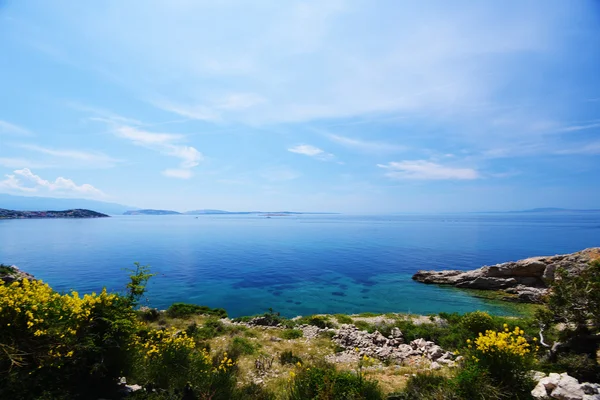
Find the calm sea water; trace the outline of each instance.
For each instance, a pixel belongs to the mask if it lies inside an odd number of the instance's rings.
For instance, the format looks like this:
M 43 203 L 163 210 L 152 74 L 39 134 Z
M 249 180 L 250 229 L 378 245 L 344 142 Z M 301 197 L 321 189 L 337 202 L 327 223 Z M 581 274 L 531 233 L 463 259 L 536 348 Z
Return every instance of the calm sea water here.
M 249 315 L 264 312 L 270 307 L 288 316 L 318 313 L 407 312 L 426 314 L 443 311 L 462 312 L 480 309 L 501 313 L 509 312 L 504 306 L 483 301 L 457 289 L 420 284 L 412 281 L 410 276 L 420 269 L 472 269 L 485 265 L 533 256 L 566 253 L 600 245 L 600 214 L 463 214 L 453 215 L 352 216 L 348 215 L 305 215 L 267 218 L 258 216 L 120 216 L 105 219 L 53 220 L 0 220 L 0 263 L 16 265 L 49 283 L 57 290 L 98 291 L 104 286 L 112 290 L 122 290 L 127 281 L 126 269 L 136 261 L 150 265 L 159 275 L 151 279 L 147 297 L 150 305 L 165 309 L 171 302 L 181 301 L 226 308 L 231 316 Z

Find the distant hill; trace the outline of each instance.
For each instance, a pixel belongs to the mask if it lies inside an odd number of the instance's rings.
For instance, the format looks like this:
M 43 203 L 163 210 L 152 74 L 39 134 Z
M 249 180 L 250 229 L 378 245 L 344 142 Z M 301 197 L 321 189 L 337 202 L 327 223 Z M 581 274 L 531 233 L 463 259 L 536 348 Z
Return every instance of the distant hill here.
M 120 215 L 129 210 L 134 210 L 138 208 L 121 204 L 84 199 L 72 199 L 30 196 L 18 196 L 6 194 L 0 194 L 0 208 L 22 211 L 51 210 L 86 209 L 91 210 L 95 210 L 101 213 L 112 215 Z
M 268 211 L 229 211 L 209 209 L 202 209 L 200 210 L 196 210 L 184 212 L 183 214 L 188 215 L 213 215 L 217 214 L 238 215 L 248 215 L 253 214 L 264 215 L 268 214 L 273 215 L 291 215 L 314 214 L 335 214 L 337 213 L 317 212 L 303 212 L 281 211 L 274 211 L 276 212 Z
M 130 210 L 123 213 L 123 215 L 181 215 L 181 213 L 176 211 L 168 210 L 143 209 L 139 210 Z
M 4 209 L 0 209 L 0 219 L 27 219 L 72 218 L 98 218 L 109 217 L 108 215 L 85 209 L 73 209 L 61 211 L 20 211 Z
M 532 209 L 518 211 L 514 211 L 516 212 L 523 213 L 570 213 L 575 212 L 579 213 L 584 212 L 600 212 L 600 209 L 575 209 L 555 208 L 536 208 Z
M 195 210 L 184 212 L 184 214 L 189 215 L 195 215 L 214 214 L 231 214 L 232 212 L 222 210 L 206 209 L 202 209 L 200 210 Z

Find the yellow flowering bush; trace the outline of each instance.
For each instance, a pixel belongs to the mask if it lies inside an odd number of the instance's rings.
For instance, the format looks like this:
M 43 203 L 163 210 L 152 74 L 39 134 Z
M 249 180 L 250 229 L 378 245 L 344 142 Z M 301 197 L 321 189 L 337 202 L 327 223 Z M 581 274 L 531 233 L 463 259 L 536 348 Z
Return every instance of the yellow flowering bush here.
M 115 379 L 126 371 L 128 352 L 115 350 L 128 348 L 135 328 L 135 315 L 129 304 L 117 295 L 108 293 L 104 290 L 98 294 L 94 293 L 81 296 L 75 291 L 63 294 L 57 292 L 41 281 L 24 279 L 7 284 L 0 281 L 0 372 L 8 383 L 0 391 L 0 398 L 5 393 L 22 390 L 30 391 L 33 386 L 44 386 L 47 390 L 62 386 L 67 379 L 79 381 L 84 390 L 91 390 Z
M 212 357 L 206 348 L 199 347 L 195 339 L 184 332 L 172 327 L 167 329 L 160 329 L 140 330 L 135 340 L 136 352 L 137 356 L 134 365 L 133 381 L 149 388 L 176 392 L 184 388 L 198 395 L 209 395 L 217 387 L 226 393 L 234 387 L 235 379 L 234 375 L 236 362 L 226 351 Z
M 519 385 L 527 381 L 527 373 L 531 368 L 534 359 L 532 351 L 536 348 L 535 344 L 530 343 L 524 336 L 525 332 L 517 326 L 512 329 L 505 323 L 503 329 L 499 331 L 492 330 L 488 330 L 484 333 L 479 333 L 479 336 L 474 340 L 467 340 L 467 344 L 468 352 L 466 353 L 467 361 L 471 366 L 479 369 L 488 374 L 493 380 L 502 385 Z M 531 342 L 535 343 L 535 339 Z

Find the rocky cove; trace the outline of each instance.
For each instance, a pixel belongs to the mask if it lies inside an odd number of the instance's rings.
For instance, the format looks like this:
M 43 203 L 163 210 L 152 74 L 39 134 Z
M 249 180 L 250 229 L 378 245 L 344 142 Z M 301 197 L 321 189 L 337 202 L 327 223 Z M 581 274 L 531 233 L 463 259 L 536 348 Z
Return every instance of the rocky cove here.
M 511 301 L 538 303 L 542 301 L 542 297 L 547 293 L 549 285 L 555 280 L 555 274 L 558 269 L 564 269 L 567 273 L 576 275 L 587 267 L 589 263 L 600 258 L 600 247 L 585 249 L 574 253 L 561 255 L 532 257 L 516 261 L 506 262 L 469 271 L 453 270 L 431 271 L 421 270 L 412 276 L 413 280 L 427 284 L 451 285 L 458 288 L 501 291 L 507 294 L 503 299 Z
M 236 372 L 239 385 L 256 385 L 263 388 L 273 388 L 323 362 L 333 365 L 335 369 L 379 382 L 388 399 L 407 399 L 393 393 L 417 376 L 454 376 L 461 373 L 469 361 L 467 340 L 476 340 L 477 334 L 488 327 L 499 334 L 509 326 L 534 346 L 538 333 L 538 326 L 526 318 L 491 316 L 482 312 L 425 316 L 391 313 L 385 314 L 317 315 L 287 319 L 272 311 L 260 316 L 231 319 L 207 307 L 187 307 L 188 313 L 142 308 L 136 312 L 139 319 L 151 329 L 163 332 L 172 331 L 174 336 L 189 335 L 213 351 L 236 355 Z M 587 268 L 590 262 L 599 258 L 600 248 L 589 248 L 576 253 L 546 257 L 537 257 L 485 267 L 472 271 L 419 271 L 424 283 L 447 284 L 465 288 L 499 290 L 525 301 L 542 301 L 559 268 L 575 276 Z M 540 372 L 529 370 L 533 382 L 528 388 L 533 399 L 562 399 L 585 400 L 600 399 L 600 385 L 592 383 L 598 381 L 575 377 L 566 373 L 557 374 L 545 367 Z M 0 266 L 0 279 L 7 283 L 35 278 L 14 266 Z M 120 379 L 124 398 L 127 392 L 145 390 L 152 386 L 140 378 Z M 538 299 L 522 299 L 523 293 L 536 291 Z M 136 384 L 126 385 L 126 380 Z

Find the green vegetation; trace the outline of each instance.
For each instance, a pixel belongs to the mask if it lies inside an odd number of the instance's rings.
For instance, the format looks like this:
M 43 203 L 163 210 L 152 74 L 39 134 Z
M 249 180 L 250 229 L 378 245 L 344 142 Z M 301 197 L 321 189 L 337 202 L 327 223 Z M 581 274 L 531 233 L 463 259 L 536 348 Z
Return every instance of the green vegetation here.
M 286 329 L 282 331 L 281 330 L 280 337 L 283 339 L 291 340 L 296 339 L 303 337 L 303 333 L 301 330 L 295 329 Z
M 350 317 L 346 315 L 342 314 L 336 314 L 334 316 L 339 324 L 351 324 L 353 323 L 353 319 Z
M 192 304 L 182 303 L 173 303 L 166 311 L 168 316 L 172 318 L 187 318 L 193 315 L 206 315 L 215 316 L 221 318 L 227 318 L 227 313 L 224 309 L 220 308 L 215 309 L 205 306 Z
M 299 365 L 303 364 L 303 362 L 301 358 L 297 356 L 293 355 L 293 351 L 285 351 L 280 354 L 280 358 L 279 359 L 281 364 L 284 365 L 288 364 L 295 365 Z
M 16 271 L 14 267 L 2 264 L 0 264 L 0 276 L 9 275 L 13 275 Z
M 536 316 L 531 313 L 519 318 L 490 315 L 479 311 L 463 314 L 442 313 L 438 316 L 422 317 L 396 314 L 316 315 L 290 320 L 271 310 L 262 315 L 237 319 L 246 322 L 253 320 L 253 325 L 232 324 L 225 311 L 200 305 L 177 303 L 164 312 L 138 306 L 152 275 L 147 267 L 136 264 L 124 294 L 102 292 L 98 294 L 58 293 L 40 281 L 24 280 L 0 285 L 0 398 L 49 399 L 77 399 L 120 398 L 118 381 L 121 377 L 144 387 L 127 398 L 136 399 L 275 399 L 279 400 L 312 399 L 529 399 L 533 385 L 528 372 L 533 369 L 549 372 L 566 372 L 582 381 L 600 381 L 600 370 L 597 362 L 600 322 L 600 264 L 597 260 L 577 276 L 557 271 L 558 278 L 545 305 L 537 306 Z M 307 324 L 326 329 L 353 322 L 359 328 L 389 336 L 394 328 L 400 328 L 406 342 L 419 338 L 432 341 L 462 357 L 457 367 L 425 372 L 424 365 L 386 365 L 365 356 L 335 365 L 324 363 L 325 357 L 332 354 L 336 346 L 327 335 L 306 339 L 297 325 Z M 544 341 L 538 340 L 541 325 Z M 0 265 L 0 273 L 11 268 Z
M 339 371 L 330 365 L 321 365 L 323 366 L 305 367 L 307 368 L 299 367 L 297 372 L 291 372 L 290 377 L 289 400 L 318 399 L 333 399 L 337 400 L 354 399 L 377 400 L 385 398 L 376 381 L 366 379 L 362 372 L 354 373 L 347 371 Z
M 295 322 L 300 325 L 303 324 L 312 325 L 323 329 L 327 328 L 331 328 L 335 327 L 334 323 L 330 320 L 328 316 L 316 315 L 312 315 L 314 316 L 310 316 L 302 317 Z

